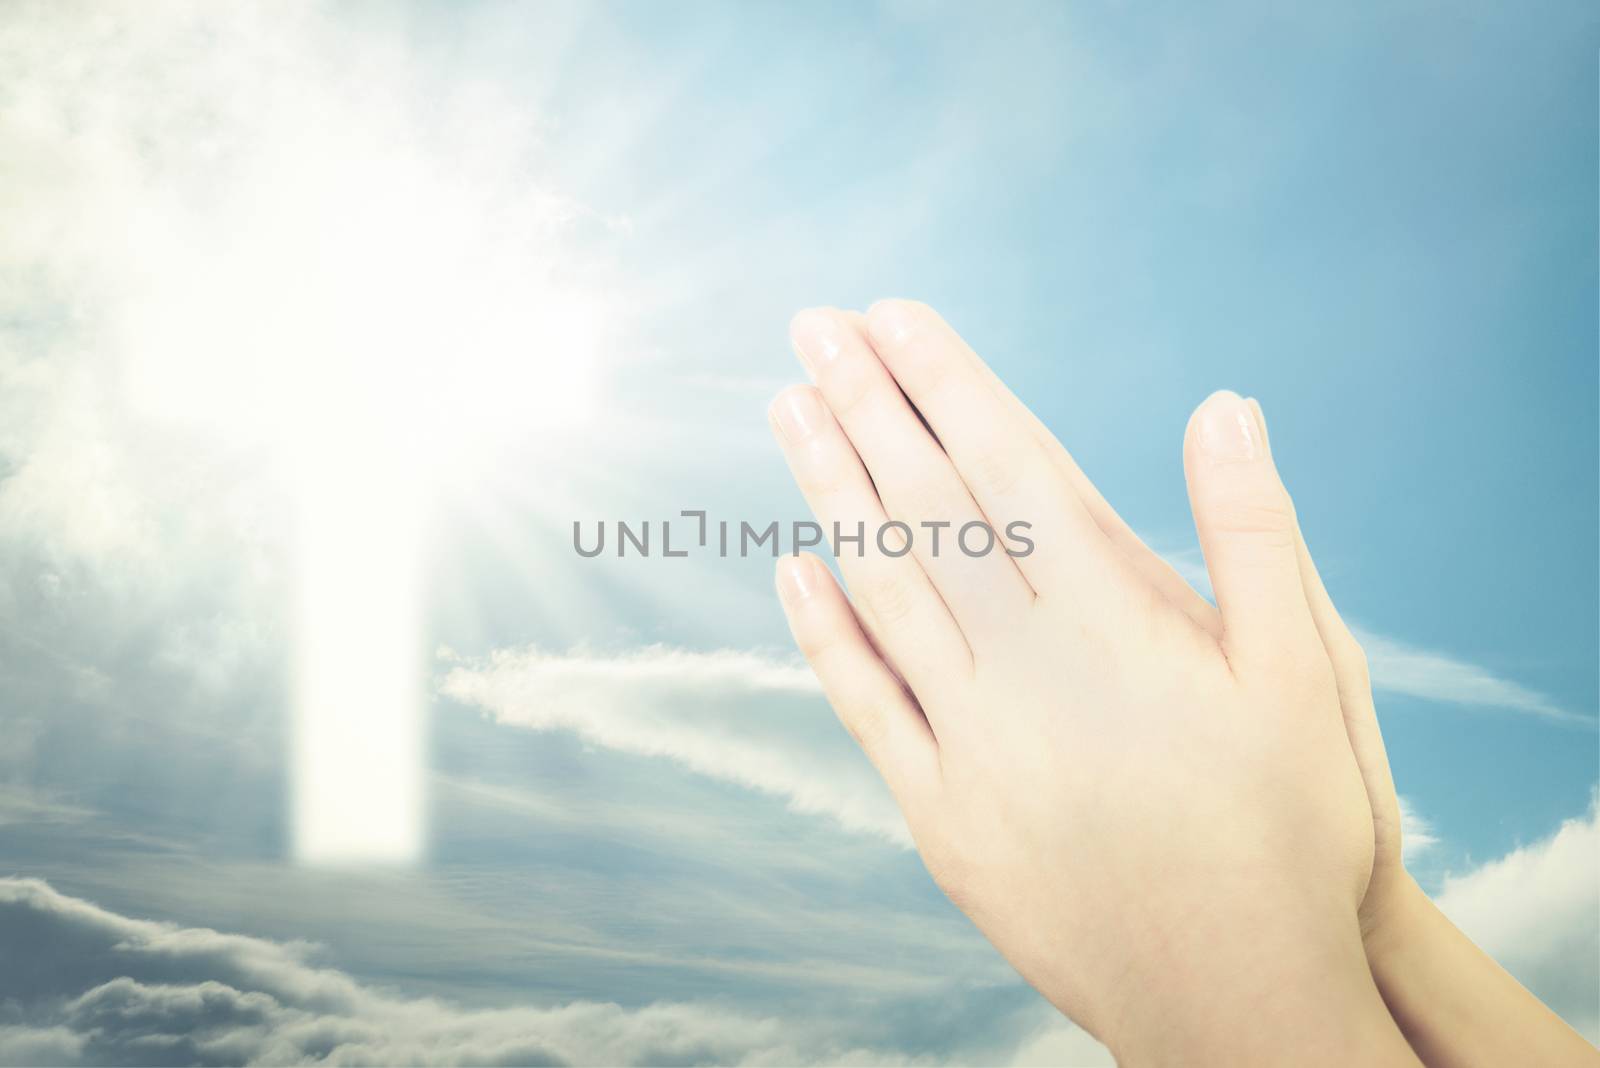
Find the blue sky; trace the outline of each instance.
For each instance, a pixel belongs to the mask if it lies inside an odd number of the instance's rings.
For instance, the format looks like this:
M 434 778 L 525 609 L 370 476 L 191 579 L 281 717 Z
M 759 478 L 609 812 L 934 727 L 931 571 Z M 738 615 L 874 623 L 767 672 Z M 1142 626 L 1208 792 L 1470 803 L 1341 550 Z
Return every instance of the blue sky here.
M 265 1049 L 257 994 L 268 994 L 278 1034 L 391 1034 L 369 1056 L 487 1058 L 463 1037 L 536 1034 L 505 1059 L 1091 1061 L 1100 1055 L 1048 1012 L 932 888 L 889 806 L 789 651 L 766 560 L 579 560 L 569 547 L 573 521 L 662 518 L 705 507 L 715 519 L 800 519 L 764 405 L 799 377 L 783 329 L 794 309 L 912 295 L 940 308 L 1052 428 L 1131 524 L 1184 569 L 1198 563 L 1178 458 L 1187 413 L 1209 392 L 1229 387 L 1262 399 L 1279 459 L 1325 579 L 1346 618 L 1366 635 L 1399 792 L 1419 822 L 1409 863 L 1471 934 L 1594 1037 L 1597 776 L 1596 16 L 1584 5 L 296 5 L 271 11 L 171 5 L 96 21 L 36 5 L 0 16 L 0 947 L 27 953 L 26 931 L 57 930 L 71 950 L 0 1027 L 0 1061 L 119 1059 L 139 1026 L 179 1043 L 177 1015 L 94 1016 L 95 995 L 155 1003 L 163 984 L 221 983 L 242 1000 L 182 1025 L 211 1049 Z M 337 343 L 371 388 L 336 400 L 358 419 L 401 412 L 407 446 L 391 462 L 427 488 L 426 630 L 414 670 L 432 696 L 429 860 L 413 871 L 315 871 L 287 863 L 295 472 L 322 411 L 305 400 Z M 191 933 L 182 967 L 113 948 L 164 937 L 147 919 Z M 592 330 L 584 344 L 551 343 L 539 324 L 578 305 Z

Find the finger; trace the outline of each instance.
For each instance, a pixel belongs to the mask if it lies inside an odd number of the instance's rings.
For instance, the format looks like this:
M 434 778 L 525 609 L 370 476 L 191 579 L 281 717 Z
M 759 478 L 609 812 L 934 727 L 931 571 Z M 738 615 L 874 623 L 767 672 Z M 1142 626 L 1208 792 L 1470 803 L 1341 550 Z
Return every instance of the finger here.
M 1034 436 L 1016 418 L 976 369 L 977 358 L 953 330 L 929 308 L 912 301 L 880 301 L 867 311 L 866 322 L 873 349 L 928 424 L 978 504 L 999 530 L 1015 522 L 1028 524 L 1028 537 L 1043 550 L 1017 557 L 1017 566 L 1041 597 L 1062 596 L 1097 608 L 1104 605 L 1109 583 L 1125 582 L 1124 564 L 1070 486 L 1063 481 Z
M 1034 601 L 1033 592 L 1005 549 L 1004 543 L 955 470 L 865 339 L 833 309 L 809 309 L 796 316 L 790 331 L 797 351 L 813 375 L 824 398 L 870 474 L 887 515 L 913 527 L 912 550 L 972 645 L 979 647 L 989 638 L 1002 641 L 1011 621 Z
M 1332 666 L 1346 732 L 1368 796 L 1379 847 L 1388 847 L 1398 856 L 1402 830 L 1397 794 L 1374 702 L 1367 659 L 1363 648 L 1340 617 L 1328 593 L 1304 539 L 1297 526 L 1297 554 L 1312 618 L 1327 657 Z
M 1282 651 L 1301 654 L 1321 650 L 1300 575 L 1294 509 L 1267 450 L 1252 409 L 1238 394 L 1221 390 L 1205 400 L 1191 418 L 1186 432 L 1184 456 L 1189 492 L 1198 534 L 1223 624 L 1223 647 L 1236 665 L 1239 658 L 1267 659 Z
M 990 367 L 968 345 L 958 347 L 1015 419 L 1028 430 L 1062 478 L 1071 485 L 1087 512 L 1106 537 L 1141 575 L 1171 604 L 1213 637 L 1221 637 L 1221 622 L 1216 608 L 1176 571 L 1170 563 L 1146 544 L 1108 502 L 1062 443 L 1035 413 L 1028 408 Z M 848 320 L 860 330 L 867 330 L 867 317 L 860 311 L 845 312 Z
M 904 808 L 915 803 L 939 783 L 938 746 L 922 712 L 874 651 L 844 595 L 825 566 L 810 553 L 779 559 L 776 575 L 779 596 L 796 643 L 812 667 L 838 717 L 871 760 Z
M 1358 642 L 1334 606 L 1297 522 L 1295 528 L 1296 554 L 1304 591 L 1314 624 L 1337 674 L 1347 677 L 1351 685 L 1351 697 L 1358 697 L 1370 706 L 1372 702 L 1365 655 Z M 1249 397 L 1246 401 L 1259 432 L 1262 446 L 1270 459 L 1271 445 L 1264 414 L 1258 401 Z
M 1400 817 L 1396 791 L 1374 703 L 1368 661 L 1363 648 L 1337 611 L 1297 522 L 1296 529 L 1296 553 L 1311 617 L 1333 669 L 1348 737 L 1368 793 L 1380 845 L 1389 845 L 1397 854 L 1401 836 Z M 1260 403 L 1251 397 L 1248 402 L 1270 457 L 1272 445 Z
M 926 693 L 971 669 L 971 652 L 961 631 L 916 558 L 890 537 L 877 537 L 889 520 L 862 463 L 815 388 L 795 385 L 780 393 L 769 410 L 773 426 L 797 483 L 822 528 L 831 533 L 835 528 L 851 534 L 864 527 L 860 543 L 840 544 L 839 565 L 871 635 L 915 693 Z

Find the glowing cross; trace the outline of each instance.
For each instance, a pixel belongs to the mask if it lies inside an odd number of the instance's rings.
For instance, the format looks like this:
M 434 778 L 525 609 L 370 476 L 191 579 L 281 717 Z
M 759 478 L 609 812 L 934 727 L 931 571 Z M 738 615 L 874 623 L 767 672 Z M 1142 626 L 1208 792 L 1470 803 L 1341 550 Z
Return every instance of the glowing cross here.
M 430 487 L 455 478 L 463 456 L 498 449 L 534 427 L 547 431 L 582 417 L 599 324 L 612 320 L 599 298 L 554 282 L 553 250 L 532 243 L 527 229 L 505 224 L 488 195 L 462 198 L 459 185 L 424 181 L 430 171 L 380 157 L 355 161 L 270 212 L 255 212 L 221 230 L 227 242 L 172 249 L 159 285 L 133 302 L 126 327 L 134 345 L 130 378 L 137 403 L 265 449 L 290 483 L 297 512 L 293 547 L 293 797 L 290 814 L 295 859 L 312 863 L 409 863 L 425 848 L 425 634 L 421 577 L 425 509 Z

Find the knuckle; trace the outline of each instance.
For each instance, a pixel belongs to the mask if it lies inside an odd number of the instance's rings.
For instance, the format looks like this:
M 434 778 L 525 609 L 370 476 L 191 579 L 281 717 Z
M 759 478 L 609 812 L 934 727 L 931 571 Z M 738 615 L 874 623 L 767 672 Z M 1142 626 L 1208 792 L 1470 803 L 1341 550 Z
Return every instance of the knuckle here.
M 827 405 L 842 424 L 868 404 L 875 391 L 875 384 L 871 377 L 858 371 L 836 374 L 826 397 Z
M 917 342 L 916 358 L 904 361 L 902 365 L 897 365 L 897 376 L 907 380 L 911 393 L 920 399 L 938 398 L 955 388 L 958 367 L 943 347 L 926 342 Z
M 897 487 L 893 494 L 896 514 L 913 525 L 924 520 L 939 520 L 949 512 L 949 496 L 946 486 L 926 478 L 919 478 Z
M 914 611 L 915 601 L 910 582 L 901 574 L 892 572 L 875 577 L 868 582 L 865 592 L 866 603 L 876 622 L 882 626 L 893 626 L 907 620 Z
M 1226 497 L 1215 502 L 1211 510 L 1211 518 L 1218 528 L 1231 534 L 1255 537 L 1270 546 L 1294 547 L 1295 539 L 1295 519 L 1293 510 L 1284 495 L 1256 496 L 1239 495 Z
M 838 644 L 839 636 L 837 628 L 826 626 L 812 626 L 797 629 L 796 642 L 803 656 L 815 667 L 826 658 L 830 651 Z
M 838 495 L 844 486 L 844 477 L 838 464 L 820 462 L 807 467 L 797 474 L 796 481 L 803 495 L 810 500 L 830 498 Z
M 882 746 L 886 731 L 887 709 L 879 702 L 868 700 L 846 708 L 838 708 L 838 715 L 847 732 L 861 749 L 868 754 L 878 753 Z
M 1015 457 L 998 450 L 989 449 L 978 453 L 971 460 L 967 481 L 974 491 L 982 496 L 1001 497 L 1010 495 L 1017 487 L 1019 479 L 1019 465 Z

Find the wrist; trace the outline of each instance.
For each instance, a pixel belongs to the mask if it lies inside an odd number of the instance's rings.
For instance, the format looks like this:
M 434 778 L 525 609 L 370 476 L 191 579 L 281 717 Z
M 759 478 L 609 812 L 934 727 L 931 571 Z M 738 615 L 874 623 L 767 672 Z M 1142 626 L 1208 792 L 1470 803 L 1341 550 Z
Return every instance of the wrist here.
M 1225 932 L 1207 932 L 1160 961 L 1159 972 L 1143 979 L 1115 1019 L 1115 1027 L 1103 1037 L 1120 1064 L 1239 1063 L 1351 1064 L 1417 1063 L 1386 1009 L 1367 964 L 1361 930 L 1346 904 L 1343 918 L 1334 922 L 1327 911 L 1316 915 L 1262 908 Z
M 1428 916 L 1434 909 L 1431 901 L 1411 876 L 1401 867 L 1394 874 L 1371 886 L 1361 906 L 1360 919 L 1363 947 L 1372 970 L 1376 975 L 1415 942 L 1425 929 Z
M 1521 1063 L 1534 1064 L 1595 1064 L 1594 1048 L 1460 932 L 1409 876 L 1394 880 L 1363 917 L 1363 943 L 1373 977 L 1394 1020 L 1415 1052 L 1429 1065 Z

